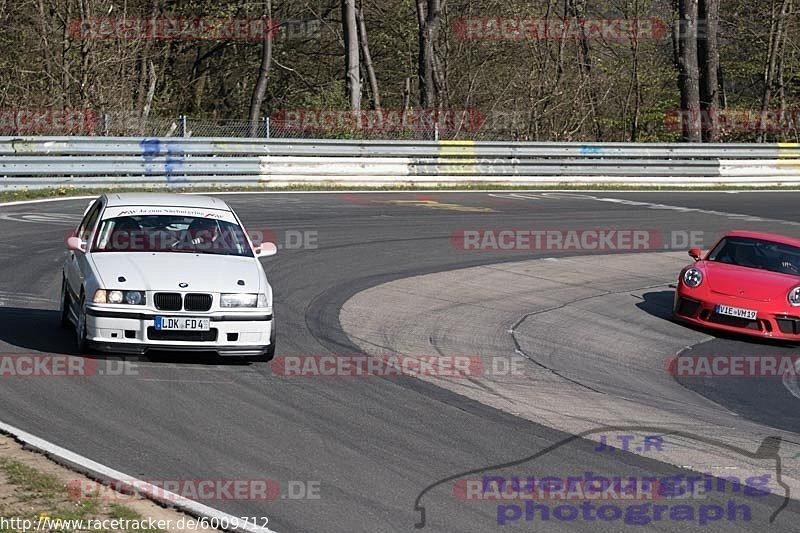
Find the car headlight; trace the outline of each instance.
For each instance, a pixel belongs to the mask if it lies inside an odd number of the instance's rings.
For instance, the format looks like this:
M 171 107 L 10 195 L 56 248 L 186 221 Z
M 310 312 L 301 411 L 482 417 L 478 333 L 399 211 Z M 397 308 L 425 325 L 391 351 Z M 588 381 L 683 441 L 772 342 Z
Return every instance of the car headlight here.
M 789 303 L 793 306 L 800 306 L 800 287 L 796 287 L 790 291 L 788 295 L 788 299 Z
M 124 299 L 126 304 L 133 305 L 143 305 L 145 301 L 145 297 L 143 292 L 139 291 L 126 291 Z
M 224 308 L 241 307 L 267 307 L 268 305 L 266 294 L 242 293 L 235 293 L 231 294 L 221 294 L 220 306 Z
M 122 291 L 118 291 L 108 291 L 107 295 L 107 299 L 108 303 L 117 304 L 122 303 L 123 299 L 123 295 Z
M 130 291 L 110 290 L 100 289 L 96 291 L 92 300 L 93 303 L 125 304 L 132 305 L 145 305 L 145 294 L 141 291 Z
M 696 268 L 690 268 L 684 273 L 683 277 L 683 281 L 686 286 L 693 288 L 697 287 L 703 282 L 703 276 L 702 271 Z

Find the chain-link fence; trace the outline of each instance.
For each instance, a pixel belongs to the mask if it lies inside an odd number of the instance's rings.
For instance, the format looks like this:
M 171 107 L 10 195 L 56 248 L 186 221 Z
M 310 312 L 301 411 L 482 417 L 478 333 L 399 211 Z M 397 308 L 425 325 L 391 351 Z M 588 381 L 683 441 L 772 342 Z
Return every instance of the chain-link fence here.
M 437 110 L 367 110 L 354 113 L 348 110 L 294 110 L 277 112 L 252 122 L 248 120 L 182 116 L 172 117 L 143 117 L 118 113 L 99 113 L 92 110 L 0 110 L 0 135 L 73 135 L 139 137 L 228 137 L 272 139 L 296 138 L 301 139 L 399 140 L 543 141 L 548 140 L 573 141 L 586 139 L 579 133 L 555 135 L 546 128 L 548 117 L 522 111 Z M 680 142 L 681 120 L 701 128 L 709 124 L 712 118 L 673 111 L 642 122 L 638 141 Z M 760 112 L 727 110 L 719 116 L 720 142 L 753 142 L 759 139 Z M 800 142 L 800 111 L 790 111 L 777 116 L 766 116 L 764 124 L 768 125 L 762 140 L 769 142 Z M 631 139 L 611 139 L 624 142 Z
M 116 126 L 112 123 L 97 129 L 96 134 L 127 136 L 132 135 L 162 137 L 176 136 L 197 137 L 248 137 L 268 139 L 277 138 L 357 139 L 394 140 L 511 140 L 524 139 L 524 135 L 512 131 L 464 126 L 460 127 L 451 127 L 445 124 L 370 126 L 366 124 L 360 127 L 354 125 L 342 124 L 328 125 L 317 123 L 311 125 L 303 124 L 282 118 L 264 117 L 253 123 L 249 120 L 197 118 L 182 116 L 174 119 L 150 119 L 134 125 Z
M 500 141 L 529 140 L 527 117 L 512 113 L 491 115 L 487 117 L 476 111 L 367 111 L 357 114 L 346 111 L 324 111 L 304 110 L 278 113 L 256 120 L 199 118 L 187 116 L 142 118 L 128 115 L 99 113 L 89 110 L 69 110 L 58 112 L 46 111 L 20 112 L 4 121 L 0 118 L 0 135 L 64 135 L 162 137 L 247 137 L 268 139 L 279 138 L 292 138 L 374 140 L 496 140 Z

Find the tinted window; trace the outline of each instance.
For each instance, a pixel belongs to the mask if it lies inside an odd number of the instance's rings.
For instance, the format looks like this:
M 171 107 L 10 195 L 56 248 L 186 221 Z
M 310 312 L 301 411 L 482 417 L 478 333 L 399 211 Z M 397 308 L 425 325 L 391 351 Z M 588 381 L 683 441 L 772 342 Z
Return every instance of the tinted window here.
M 767 240 L 739 237 L 728 237 L 719 242 L 710 254 L 708 260 L 750 268 L 767 270 L 782 273 L 800 275 L 800 248 Z
M 102 220 L 92 252 L 181 252 L 244 256 L 253 257 L 249 243 L 241 227 L 234 223 L 208 218 L 177 215 L 130 215 Z

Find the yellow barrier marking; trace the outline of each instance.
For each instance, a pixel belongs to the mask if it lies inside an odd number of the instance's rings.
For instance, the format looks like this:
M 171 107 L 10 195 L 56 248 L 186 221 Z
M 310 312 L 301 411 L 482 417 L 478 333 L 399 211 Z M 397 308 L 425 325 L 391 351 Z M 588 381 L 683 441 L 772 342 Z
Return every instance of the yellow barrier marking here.
M 477 164 L 474 149 L 475 141 L 465 140 L 445 140 L 439 142 L 439 153 L 438 164 L 439 174 L 477 174 L 478 170 L 475 165 Z
M 800 158 L 800 143 L 778 143 L 778 159 L 796 159 Z
M 775 165 L 779 169 L 789 169 L 794 174 L 800 173 L 800 147 L 800 143 L 778 143 L 778 160 Z

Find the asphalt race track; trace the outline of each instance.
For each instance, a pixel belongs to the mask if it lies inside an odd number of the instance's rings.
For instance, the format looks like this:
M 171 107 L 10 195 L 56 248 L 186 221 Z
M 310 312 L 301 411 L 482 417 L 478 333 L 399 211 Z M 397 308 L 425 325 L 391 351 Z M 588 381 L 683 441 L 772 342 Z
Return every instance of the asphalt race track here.
M 414 378 L 292 378 L 275 375 L 270 364 L 198 356 L 158 354 L 136 361 L 128 372 L 112 372 L 115 362 L 100 356 L 86 356 L 87 368 L 106 369 L 78 377 L 0 377 L 0 420 L 120 471 L 145 480 L 277 480 L 286 496 L 270 501 L 233 498 L 202 502 L 235 516 L 266 517 L 275 531 L 410 531 L 421 519 L 415 504 L 421 493 L 426 512 L 425 531 L 484 531 L 498 529 L 496 504 L 464 502 L 442 480 L 499 465 L 529 461 L 528 470 L 542 476 L 591 471 L 607 475 L 672 475 L 677 467 L 633 453 L 598 454 L 589 440 L 565 440 L 571 436 Z M 578 251 L 464 251 L 453 245 L 452 234 L 462 229 L 648 229 L 667 236 L 701 231 L 706 246 L 727 229 L 751 228 L 800 237 L 800 193 L 616 193 L 497 193 L 435 193 L 249 194 L 225 196 L 249 229 L 271 232 L 283 249 L 263 262 L 275 292 L 279 355 L 306 356 L 361 353 L 339 325 L 340 308 L 354 295 L 382 284 L 414 276 L 526 259 L 575 257 Z M 72 332 L 59 329 L 57 309 L 65 236 L 77 223 L 87 203 L 84 199 L 0 207 L 0 354 L 75 354 Z M 778 430 L 784 439 L 800 442 L 800 417 L 796 398 L 777 380 L 694 380 L 682 383 L 687 399 L 700 395 L 732 412 L 745 423 L 762 426 L 764 437 Z M 751 522 L 721 519 L 701 526 L 689 520 L 653 522 L 647 529 L 721 531 L 797 531 L 800 505 L 774 494 L 753 500 Z M 797 354 L 798 348 L 772 343 L 755 342 L 731 336 L 693 345 L 692 353 Z M 612 520 L 531 522 L 523 515 L 501 527 L 506 530 L 617 531 L 636 528 Z M 319 484 L 319 498 L 290 498 L 286 488 L 293 481 Z M 726 506 L 725 497 L 712 494 L 705 503 Z M 647 312 L 644 308 L 629 316 L 634 323 Z M 298 246 L 296 235 L 305 235 L 308 246 Z M 565 417 L 574 406 L 564 403 Z

